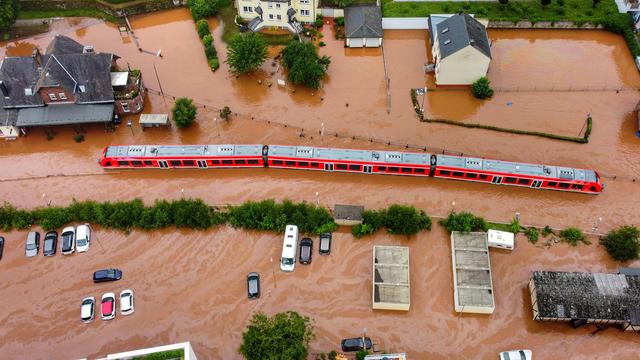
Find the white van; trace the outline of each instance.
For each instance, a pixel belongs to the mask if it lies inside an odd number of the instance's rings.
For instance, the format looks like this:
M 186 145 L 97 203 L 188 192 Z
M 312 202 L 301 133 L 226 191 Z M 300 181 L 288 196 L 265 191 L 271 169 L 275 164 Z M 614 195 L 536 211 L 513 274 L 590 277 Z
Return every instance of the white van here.
M 495 230 L 488 230 L 488 247 L 500 248 L 510 250 L 514 250 L 514 234 L 510 232 L 499 231 Z
M 285 231 L 281 260 L 280 266 L 282 271 L 289 272 L 294 271 L 296 259 L 297 246 L 299 234 L 298 231 L 298 227 L 294 225 L 287 225 Z

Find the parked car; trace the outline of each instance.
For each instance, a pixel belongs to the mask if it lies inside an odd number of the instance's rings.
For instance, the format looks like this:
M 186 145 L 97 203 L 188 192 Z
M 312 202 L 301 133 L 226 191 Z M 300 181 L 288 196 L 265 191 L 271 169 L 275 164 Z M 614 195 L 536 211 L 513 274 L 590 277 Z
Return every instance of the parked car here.
M 56 231 L 50 231 L 45 234 L 45 235 L 43 243 L 43 255 L 46 256 L 51 256 L 55 255 L 57 246 L 58 234 Z
M 121 314 L 124 315 L 128 315 L 133 313 L 134 311 L 134 296 L 132 291 L 128 289 L 124 290 L 120 293 L 120 304 Z
M 303 238 L 301 242 L 300 243 L 300 251 L 299 260 L 301 264 L 310 264 L 312 260 L 312 258 L 313 240 L 309 238 Z
M 352 338 L 344 339 L 341 342 L 341 347 L 343 352 L 355 352 L 363 350 L 368 350 L 372 348 L 372 340 L 368 337 L 360 337 L 356 338 Z
M 95 298 L 93 297 L 86 297 L 82 300 L 81 307 L 81 320 L 85 323 L 89 323 L 93 321 L 94 317 L 95 302 Z
M 329 255 L 331 251 L 332 234 L 330 233 L 323 233 L 320 237 L 319 253 L 325 255 Z
M 33 232 L 29 232 L 27 238 L 25 248 L 25 255 L 28 257 L 32 257 L 37 255 L 39 250 L 40 240 L 40 234 L 39 232 L 31 231 Z
M 75 236 L 76 252 L 84 252 L 88 251 L 91 239 L 91 227 L 87 224 L 79 225 L 76 229 Z
M 109 320 L 115 318 L 116 313 L 115 294 L 113 293 L 106 293 L 102 296 L 101 305 L 101 314 L 102 320 Z
M 5 240 L 4 237 L 0 236 L 0 259 L 1 261 L 2 257 L 4 245 Z
M 530 350 L 511 350 L 513 351 L 509 351 L 501 352 L 499 355 L 499 359 L 502 360 L 532 360 L 532 351 Z
M 61 253 L 64 255 L 72 254 L 75 250 L 75 228 L 71 226 L 69 227 L 64 227 L 61 237 L 62 246 L 61 247 Z
M 122 277 L 122 271 L 118 269 L 103 269 L 101 270 L 95 271 L 93 275 L 93 281 L 96 283 L 120 280 Z
M 247 275 L 247 288 L 248 298 L 251 299 L 256 299 L 260 297 L 260 277 L 258 273 L 256 272 L 252 272 Z

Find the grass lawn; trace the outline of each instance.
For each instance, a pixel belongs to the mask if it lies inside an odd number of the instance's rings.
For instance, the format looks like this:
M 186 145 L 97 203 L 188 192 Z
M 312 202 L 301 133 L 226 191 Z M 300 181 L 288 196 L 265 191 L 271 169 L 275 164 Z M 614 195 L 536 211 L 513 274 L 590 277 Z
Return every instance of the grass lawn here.
M 593 8 L 593 0 L 552 0 L 551 4 L 543 6 L 540 1 L 531 0 L 521 1 L 511 1 L 507 4 L 503 5 L 497 2 L 394 2 L 390 0 L 383 0 L 383 17 L 425 17 L 431 14 L 452 13 L 462 9 L 466 12 L 480 18 L 487 18 L 491 20 L 515 21 L 528 19 L 533 22 L 544 21 L 559 21 L 566 20 L 582 24 L 586 22 L 596 22 L 609 16 L 618 13 L 614 0 L 602 0 Z
M 221 10 L 218 15 L 221 20 L 223 21 L 224 25 L 222 36 L 222 41 L 228 44 L 235 35 L 240 33 L 239 29 L 237 25 L 235 25 L 234 20 L 237 14 L 236 9 L 231 5 Z M 280 35 L 260 34 L 265 38 L 267 45 L 284 45 L 294 38 L 289 34 L 284 35 Z
M 44 10 L 32 10 L 20 11 L 17 18 L 20 19 L 36 19 L 40 18 L 63 17 L 89 17 L 101 19 L 115 23 L 121 22 L 116 17 L 94 8 L 81 8 L 79 9 L 66 9 Z

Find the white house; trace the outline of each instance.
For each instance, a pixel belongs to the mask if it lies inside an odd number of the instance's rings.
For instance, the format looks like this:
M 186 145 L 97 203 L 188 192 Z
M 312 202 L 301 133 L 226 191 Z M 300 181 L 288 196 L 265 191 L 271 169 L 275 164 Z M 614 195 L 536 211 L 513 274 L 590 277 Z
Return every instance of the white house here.
M 471 84 L 481 77 L 486 76 L 491 58 L 490 44 L 485 26 L 468 14 L 460 13 L 451 16 L 430 27 L 430 34 L 432 42 L 432 53 L 435 64 L 436 85 L 466 85 Z
M 320 12 L 318 10 L 319 0 L 272 0 L 268 1 L 258 0 L 235 0 L 235 5 L 239 16 L 243 19 L 249 22 L 248 26 L 250 30 L 257 31 L 263 28 L 275 27 L 284 28 L 294 33 L 298 33 L 302 31 L 301 23 L 313 23 Z
M 382 44 L 383 33 L 382 22 L 382 16 L 380 7 L 376 5 L 364 5 L 360 6 L 352 6 L 345 8 L 345 43 L 346 47 L 380 47 Z
M 640 0 L 614 0 L 617 6 L 620 13 L 627 13 L 631 16 L 634 26 L 636 30 L 640 30 Z

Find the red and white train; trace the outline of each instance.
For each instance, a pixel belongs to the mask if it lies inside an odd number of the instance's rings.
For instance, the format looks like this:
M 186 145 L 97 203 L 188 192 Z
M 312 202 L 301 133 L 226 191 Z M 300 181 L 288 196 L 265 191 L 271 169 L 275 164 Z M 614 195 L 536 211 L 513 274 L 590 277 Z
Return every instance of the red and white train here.
M 432 177 L 534 188 L 594 194 L 600 193 L 604 187 L 597 172 L 593 170 L 502 161 L 470 157 L 407 152 L 366 150 L 254 144 L 255 145 L 145 145 L 111 146 L 104 148 L 99 164 L 106 169 L 141 168 L 226 168 L 263 167 L 341 172 Z

